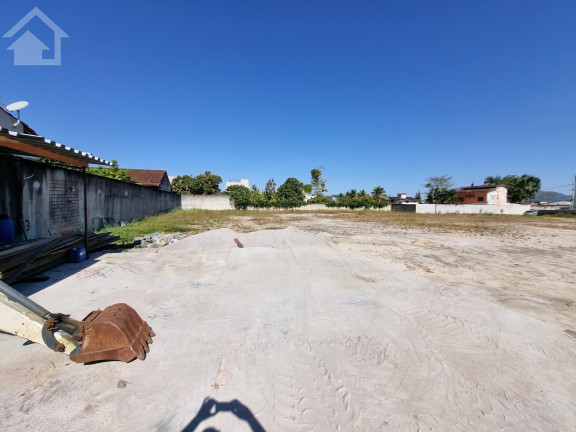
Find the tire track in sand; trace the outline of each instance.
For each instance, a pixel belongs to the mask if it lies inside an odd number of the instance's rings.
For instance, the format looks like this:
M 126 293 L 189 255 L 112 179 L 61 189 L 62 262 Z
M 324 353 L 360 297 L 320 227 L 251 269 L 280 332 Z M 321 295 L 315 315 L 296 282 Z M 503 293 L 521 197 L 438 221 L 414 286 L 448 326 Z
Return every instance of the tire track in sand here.
M 310 342 L 306 340 L 290 343 L 292 362 L 284 368 L 273 374 L 273 421 L 279 430 L 332 431 L 358 430 L 360 412 L 351 395 L 342 382 L 331 373 L 321 355 L 316 352 Z

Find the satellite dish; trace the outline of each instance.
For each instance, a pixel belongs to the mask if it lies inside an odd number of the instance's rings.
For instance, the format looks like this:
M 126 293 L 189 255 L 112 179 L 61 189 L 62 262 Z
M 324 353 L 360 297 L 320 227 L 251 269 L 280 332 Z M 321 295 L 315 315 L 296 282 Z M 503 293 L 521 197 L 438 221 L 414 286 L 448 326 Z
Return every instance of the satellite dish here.
M 16 123 L 13 124 L 14 127 L 16 127 L 21 123 L 20 116 L 20 110 L 28 106 L 30 102 L 24 101 L 20 101 L 8 105 L 7 107 L 6 105 L 6 110 L 10 112 L 16 111 L 18 119 Z
M 6 108 L 9 111 L 19 111 L 24 108 L 28 106 L 30 104 L 26 101 L 20 101 L 8 105 Z

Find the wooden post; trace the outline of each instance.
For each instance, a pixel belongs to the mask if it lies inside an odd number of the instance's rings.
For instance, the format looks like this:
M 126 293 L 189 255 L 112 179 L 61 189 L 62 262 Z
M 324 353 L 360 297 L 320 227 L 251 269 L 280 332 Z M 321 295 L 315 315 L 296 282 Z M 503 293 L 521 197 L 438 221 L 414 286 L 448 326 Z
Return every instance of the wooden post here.
M 83 177 L 84 199 L 84 240 L 86 252 L 86 258 L 90 257 L 89 256 L 88 239 L 88 223 L 87 200 L 87 188 L 86 181 L 87 177 L 86 175 L 87 171 L 87 167 L 85 165 L 83 168 Z

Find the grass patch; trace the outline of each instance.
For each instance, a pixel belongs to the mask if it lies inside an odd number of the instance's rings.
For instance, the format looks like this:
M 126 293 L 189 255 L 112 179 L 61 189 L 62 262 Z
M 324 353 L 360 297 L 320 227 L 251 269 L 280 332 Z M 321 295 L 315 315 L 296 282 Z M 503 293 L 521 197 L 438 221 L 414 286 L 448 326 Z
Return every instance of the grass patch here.
M 248 232 L 263 229 L 281 229 L 291 225 L 296 225 L 303 229 L 315 231 L 313 224 L 316 219 L 325 218 L 350 222 L 368 223 L 405 229 L 417 229 L 442 232 L 500 233 L 523 226 L 531 226 L 567 229 L 576 229 L 576 217 L 543 216 L 533 217 L 507 215 L 473 214 L 423 214 L 367 210 L 359 211 L 346 210 L 328 211 L 284 211 L 280 210 L 252 211 L 243 211 L 177 210 L 168 213 L 146 218 L 140 221 L 135 221 L 126 227 L 113 227 L 106 230 L 112 234 L 120 237 L 120 244 L 131 244 L 134 238 L 157 232 L 162 233 L 170 233 L 179 232 L 187 234 L 195 234 L 219 228 L 229 228 L 239 232 Z
M 171 233 L 178 232 L 190 234 L 195 234 L 213 229 L 221 228 L 229 225 L 232 217 L 239 212 L 229 211 L 187 210 L 176 210 L 171 212 L 154 216 L 148 217 L 139 221 L 132 221 L 129 226 L 121 227 L 111 227 L 105 230 L 113 235 L 120 237 L 119 243 L 124 244 L 130 244 L 135 237 L 139 237 L 156 232 L 163 233 Z
M 555 216 L 537 216 L 509 215 L 481 214 L 425 214 L 394 212 L 361 211 L 357 212 L 339 213 L 337 217 L 352 221 L 365 222 L 398 227 L 404 229 L 418 228 L 428 230 L 458 232 L 473 232 L 480 233 L 490 231 L 494 233 L 501 232 L 525 226 L 545 227 L 563 229 L 576 229 L 576 224 L 574 218 L 562 218 Z

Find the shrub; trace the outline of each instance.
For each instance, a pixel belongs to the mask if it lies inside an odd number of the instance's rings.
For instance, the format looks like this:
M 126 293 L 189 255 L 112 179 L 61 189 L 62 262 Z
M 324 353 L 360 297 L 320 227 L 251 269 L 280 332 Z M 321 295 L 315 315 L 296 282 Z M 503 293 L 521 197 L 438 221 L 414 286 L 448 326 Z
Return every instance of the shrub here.
M 362 191 L 359 193 L 354 189 L 344 194 L 340 194 L 337 200 L 326 205 L 330 207 L 343 207 L 352 209 L 363 208 L 367 209 L 374 208 L 382 208 L 388 206 L 390 201 L 380 198 L 376 199 Z
M 304 193 L 304 185 L 299 181 L 295 178 L 291 177 L 286 180 L 278 189 L 277 194 L 277 200 L 276 207 L 287 208 L 299 207 L 305 204 Z
M 204 174 L 200 174 L 195 177 L 189 175 L 179 176 L 173 179 L 172 184 L 172 191 L 182 194 L 211 195 L 218 194 L 220 193 L 219 185 L 222 181 L 221 177 L 211 173 L 210 171 L 206 171 Z
M 232 185 L 226 189 L 225 193 L 230 196 L 231 202 L 236 210 L 246 210 L 247 207 L 251 205 L 251 193 L 250 189 L 244 186 L 240 185 Z

